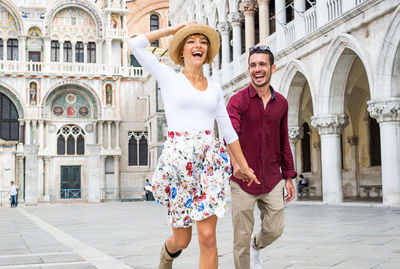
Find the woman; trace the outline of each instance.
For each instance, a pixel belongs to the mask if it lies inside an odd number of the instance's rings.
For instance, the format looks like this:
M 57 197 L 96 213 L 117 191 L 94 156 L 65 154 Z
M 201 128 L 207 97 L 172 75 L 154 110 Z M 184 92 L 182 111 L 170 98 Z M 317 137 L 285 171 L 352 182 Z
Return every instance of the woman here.
M 176 26 L 154 31 L 135 37 L 129 41 L 130 48 L 141 65 L 147 69 L 157 80 L 160 86 L 163 99 L 168 126 L 168 138 L 163 147 L 163 151 L 152 179 L 153 193 L 156 200 L 167 208 L 168 216 L 168 221 L 172 228 L 173 235 L 168 238 L 162 248 L 159 268 L 172 268 L 173 259 L 179 256 L 182 250 L 186 248 L 190 242 L 192 233 L 192 226 L 196 221 L 200 251 L 200 258 L 199 267 L 209 269 L 218 267 L 218 259 L 216 241 L 216 229 L 217 217 L 222 217 L 227 209 L 224 192 L 224 185 L 230 174 L 230 165 L 228 156 L 222 143 L 215 138 L 212 131 L 216 120 L 230 152 L 239 163 L 240 168 L 250 185 L 253 181 L 258 182 L 253 171 L 249 168 L 241 150 L 237 135 L 232 126 L 224 104 L 223 94 L 220 86 L 216 83 L 206 79 L 203 74 L 203 64 L 210 63 L 218 52 L 220 43 L 218 33 L 212 28 L 206 25 L 201 25 L 189 22 Z M 177 73 L 170 67 L 161 63 L 146 48 L 150 43 L 169 34 L 174 35 L 169 45 L 169 56 L 175 63 L 184 66 L 182 73 Z

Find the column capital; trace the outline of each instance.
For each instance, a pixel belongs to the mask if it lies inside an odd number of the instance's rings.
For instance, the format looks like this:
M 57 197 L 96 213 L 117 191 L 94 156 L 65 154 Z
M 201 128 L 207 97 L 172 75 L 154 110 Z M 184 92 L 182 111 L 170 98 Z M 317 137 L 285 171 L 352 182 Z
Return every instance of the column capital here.
M 258 4 L 256 1 L 250 0 L 244 0 L 246 1 L 242 1 L 239 5 L 239 10 L 246 16 L 254 16 L 254 15 L 258 8 Z
M 311 124 L 314 128 L 318 129 L 318 131 L 320 135 L 331 134 L 340 134 L 343 130 L 343 128 L 347 126 L 349 122 L 348 121 L 348 116 L 346 115 L 327 115 L 325 116 L 312 117 L 311 120 Z
M 298 141 L 301 136 L 302 138 L 303 132 L 303 128 L 297 127 L 289 127 L 288 130 L 288 132 L 290 143 L 297 144 Z
M 374 118 L 379 122 L 377 123 L 384 122 L 396 122 L 400 121 L 400 98 L 396 97 L 392 97 L 394 98 L 390 98 L 381 100 L 371 100 L 367 102 L 368 106 L 367 110 L 372 118 Z
M 218 25 L 218 30 L 221 34 L 221 35 L 225 34 L 229 34 L 230 30 L 230 24 L 227 22 L 219 22 Z
M 243 13 L 237 12 L 232 12 L 228 14 L 228 21 L 233 25 L 237 24 L 239 25 L 243 22 L 244 18 L 242 14 Z
M 350 145 L 358 145 L 358 136 L 351 136 L 347 137 L 347 140 Z
M 271 0 L 257 0 L 257 1 L 259 5 L 264 4 L 265 4 L 269 5 L 270 1 Z

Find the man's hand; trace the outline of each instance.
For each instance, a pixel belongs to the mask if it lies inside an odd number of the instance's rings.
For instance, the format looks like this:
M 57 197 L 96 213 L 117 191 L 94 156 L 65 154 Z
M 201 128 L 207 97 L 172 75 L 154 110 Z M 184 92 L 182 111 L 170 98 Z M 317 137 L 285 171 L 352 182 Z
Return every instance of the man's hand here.
M 285 186 L 287 194 L 284 198 L 286 203 L 288 203 L 292 201 L 294 199 L 295 195 L 295 190 L 292 181 L 292 179 L 288 179 L 286 180 L 285 181 Z

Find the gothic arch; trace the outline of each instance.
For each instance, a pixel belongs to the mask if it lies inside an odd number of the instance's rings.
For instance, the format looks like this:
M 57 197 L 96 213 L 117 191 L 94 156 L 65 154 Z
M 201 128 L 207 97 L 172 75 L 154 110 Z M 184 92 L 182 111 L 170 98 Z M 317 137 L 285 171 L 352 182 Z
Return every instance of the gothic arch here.
M 46 15 L 45 24 L 45 35 L 48 36 L 50 35 L 50 29 L 51 23 L 54 17 L 57 13 L 63 9 L 70 7 L 74 7 L 82 9 L 92 16 L 96 24 L 98 36 L 98 38 L 104 38 L 104 24 L 101 18 L 101 15 L 97 7 L 89 1 L 71 0 L 60 0 L 55 2 L 54 2 L 52 6 L 48 11 Z
M 286 96 L 289 104 L 288 121 L 289 126 L 299 126 L 299 113 L 301 97 L 304 85 L 307 82 L 310 88 L 311 98 L 313 106 L 313 110 L 315 111 L 315 92 L 314 87 L 311 80 L 308 72 L 306 68 L 302 62 L 298 60 L 292 60 L 287 64 L 283 73 L 281 85 L 277 88 L 281 90 L 283 95 Z
M 320 92 L 318 96 L 318 105 L 315 114 L 319 116 L 321 115 L 338 114 L 344 114 L 344 97 L 347 78 L 351 67 L 356 57 L 359 57 L 365 69 L 371 93 L 373 92 L 372 86 L 373 78 L 370 66 L 369 58 L 356 38 L 348 34 L 341 34 L 331 43 L 322 70 L 320 86 L 319 85 Z
M 14 104 L 16 108 L 18 113 L 19 119 L 23 119 L 26 114 L 26 108 L 22 105 L 25 103 L 21 100 L 23 100 L 16 90 L 14 89 L 9 85 L 4 82 L 0 81 L 0 92 L 9 98 Z
M 94 89 L 87 84 L 78 80 L 70 80 L 66 81 L 62 81 L 54 85 L 48 89 L 41 102 L 41 118 L 44 119 L 45 117 L 46 108 L 50 103 L 52 101 L 53 97 L 52 95 L 56 93 L 56 91 L 64 91 L 63 87 L 68 86 L 75 86 L 80 87 L 87 91 L 88 97 L 92 98 L 92 102 L 94 106 L 93 119 L 100 119 L 102 116 L 102 104 L 100 99 L 98 95 Z
M 400 70 L 398 70 L 398 74 L 396 74 L 395 65 L 397 60 L 399 67 L 400 65 L 400 5 L 394 12 L 391 18 L 388 29 L 386 31 L 384 39 L 377 60 L 377 70 L 376 74 L 375 79 L 374 89 L 379 89 L 379 91 L 373 92 L 371 94 L 371 99 L 382 98 L 396 97 L 400 97 L 400 87 L 395 83 L 400 81 Z

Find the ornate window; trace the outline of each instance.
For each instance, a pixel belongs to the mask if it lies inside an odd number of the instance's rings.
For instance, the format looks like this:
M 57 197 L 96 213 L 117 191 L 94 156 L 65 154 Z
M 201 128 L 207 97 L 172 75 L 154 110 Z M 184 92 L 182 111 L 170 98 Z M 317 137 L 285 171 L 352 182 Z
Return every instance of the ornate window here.
M 87 62 L 90 63 L 96 63 L 96 44 L 93 42 L 89 42 L 88 44 L 87 51 L 88 59 L 87 57 Z
M 59 62 L 60 58 L 59 60 L 60 49 L 60 45 L 58 41 L 52 41 L 51 44 L 51 61 L 55 62 Z
M 10 60 L 18 60 L 18 40 L 16 39 L 9 39 L 7 42 L 7 59 Z
M 19 129 L 18 114 L 15 106 L 9 98 L 1 93 L 0 94 L 0 138 L 6 140 L 18 140 L 19 138 Z
M 84 155 L 85 149 L 85 141 L 84 143 L 85 134 L 83 130 L 79 126 L 73 125 L 66 125 L 61 128 L 57 133 L 57 155 Z
M 157 14 L 152 14 L 150 17 L 150 31 L 158 30 L 159 28 L 159 16 L 155 15 Z M 151 46 L 155 47 L 159 47 L 159 40 L 156 40 L 151 43 Z
M 64 44 L 63 50 L 64 54 L 64 62 L 72 62 L 72 47 L 71 42 L 67 41 Z
M 302 126 L 304 133 L 303 137 L 301 140 L 302 161 L 302 172 L 311 172 L 311 165 L 310 142 L 310 133 L 309 124 L 308 126 L 307 122 L 304 122 Z
M 379 125 L 376 120 L 370 117 L 369 118 L 369 131 L 370 161 L 370 166 L 380 166 L 381 164 L 380 139 L 380 130 Z
M 148 164 L 148 133 L 146 132 L 128 132 L 129 143 L 128 144 L 128 165 L 131 166 L 147 166 Z
M 82 42 L 78 42 L 76 43 L 75 52 L 75 60 L 76 62 L 80 62 L 83 63 L 84 61 L 84 46 Z

